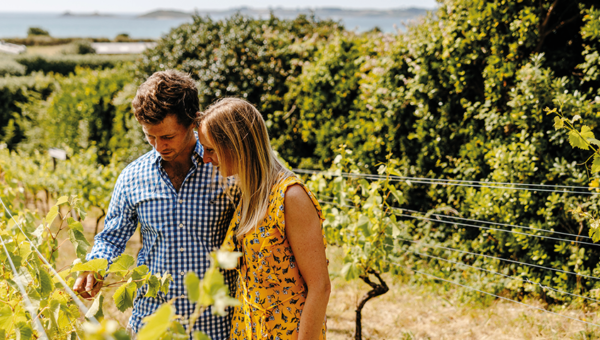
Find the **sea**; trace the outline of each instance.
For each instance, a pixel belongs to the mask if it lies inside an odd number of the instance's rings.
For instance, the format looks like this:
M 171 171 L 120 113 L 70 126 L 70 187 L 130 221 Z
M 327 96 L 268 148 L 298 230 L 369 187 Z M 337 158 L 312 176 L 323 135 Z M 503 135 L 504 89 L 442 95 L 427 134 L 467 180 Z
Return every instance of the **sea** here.
M 28 27 L 39 27 L 48 31 L 52 37 L 75 37 L 104 38 L 112 39 L 119 34 L 127 33 L 131 38 L 144 38 L 157 39 L 168 33 L 171 29 L 177 27 L 186 22 L 191 22 L 190 18 L 168 19 L 138 18 L 135 14 L 127 15 L 99 16 L 65 16 L 60 13 L 20 13 L 0 12 L 0 38 L 26 37 Z M 332 19 L 341 21 L 347 29 L 359 32 L 369 31 L 377 27 L 383 32 L 392 33 L 404 30 L 407 20 L 400 18 L 378 17 L 340 17 Z M 213 20 L 220 20 L 224 17 L 212 17 Z

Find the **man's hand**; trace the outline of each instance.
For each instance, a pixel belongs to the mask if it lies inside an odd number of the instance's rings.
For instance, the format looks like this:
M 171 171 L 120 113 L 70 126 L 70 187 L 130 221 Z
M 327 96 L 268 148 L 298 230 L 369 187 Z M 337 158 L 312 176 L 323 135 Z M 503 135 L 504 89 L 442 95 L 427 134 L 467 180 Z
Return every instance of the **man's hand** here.
M 87 299 L 91 299 L 98 294 L 103 285 L 103 281 L 101 276 L 97 272 L 85 271 L 78 276 L 73 287 L 74 291 L 79 293 L 81 297 Z

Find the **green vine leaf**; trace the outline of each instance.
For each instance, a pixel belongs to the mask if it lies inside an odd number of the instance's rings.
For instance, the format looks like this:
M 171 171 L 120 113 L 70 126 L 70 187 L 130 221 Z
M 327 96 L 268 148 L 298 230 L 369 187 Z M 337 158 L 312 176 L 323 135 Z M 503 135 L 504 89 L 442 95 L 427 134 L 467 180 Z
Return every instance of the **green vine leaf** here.
M 186 290 L 188 294 L 188 299 L 193 302 L 197 302 L 199 300 L 200 292 L 200 280 L 197 275 L 193 272 L 190 271 L 185 275 L 184 282 Z
M 133 303 L 135 295 L 137 288 L 136 284 L 130 280 L 129 282 L 119 287 L 115 292 L 113 297 L 116 306 L 119 311 L 124 312 L 129 308 L 133 307 Z
M 54 205 L 56 206 L 51 207 L 48 213 L 45 218 L 45 222 L 49 225 L 53 224 L 52 223 L 58 215 L 58 206 Z
M 160 280 L 161 284 L 160 291 L 164 293 L 164 294 L 168 294 L 170 283 L 172 281 L 173 281 L 171 274 L 170 274 L 167 272 L 165 272 L 161 278 Z
M 40 268 L 39 273 L 40 294 L 43 296 L 47 296 L 53 291 L 54 287 L 52 276 L 42 268 Z
M 211 339 L 208 335 L 201 331 L 195 331 L 193 334 L 193 339 L 196 340 L 211 340 Z
M 79 259 L 84 260 L 90 245 L 82 231 L 75 226 L 73 228 L 69 229 L 68 234 L 70 240 L 72 244 L 75 249 L 76 255 Z
M 5 306 L 0 308 L 0 329 L 5 329 L 3 330 L 9 329 L 12 323 L 13 312 L 9 306 Z
M 596 153 L 594 156 L 592 164 L 591 171 L 593 173 L 599 172 L 600 170 L 600 154 Z
M 563 118 L 558 117 L 554 117 L 554 128 L 557 130 L 564 128 L 564 122 Z
M 89 317 L 94 316 L 96 318 L 103 317 L 103 312 L 102 308 L 104 297 L 101 291 L 94 300 L 88 311 L 85 315 L 86 318 L 91 318 Z
M 148 287 L 147 293 L 146 291 L 145 297 L 150 297 L 154 298 L 156 297 L 158 292 L 160 291 L 161 287 L 160 277 L 157 277 L 157 275 L 150 275 L 147 281 Z
M 139 332 L 137 338 L 139 340 L 156 340 L 160 338 L 168 329 L 172 319 L 175 313 L 174 308 L 169 304 L 164 304 L 158 308 L 155 313 L 143 319 L 144 325 Z
M 20 322 L 16 324 L 15 330 L 17 333 L 17 339 L 22 340 L 29 340 L 33 338 L 33 331 L 32 327 L 28 324 L 24 322 Z
M 113 273 L 119 276 L 123 277 L 128 274 L 130 268 L 135 264 L 135 259 L 131 255 L 125 254 L 120 255 L 111 265 L 107 273 Z
M 63 204 L 68 203 L 68 197 L 66 196 L 63 196 L 59 197 L 55 205 L 58 206 Z
M 586 140 L 590 138 L 595 138 L 595 137 L 589 126 L 583 125 L 580 132 L 573 130 L 569 131 L 568 136 L 569 134 L 569 142 L 572 147 L 576 147 L 580 148 L 584 150 L 589 150 L 589 144 Z
M 359 274 L 358 273 L 358 269 L 354 263 L 346 263 L 342 269 L 341 272 L 342 278 L 343 276 L 346 281 L 350 281 L 354 279 L 358 278 Z
M 97 272 L 101 275 L 103 276 L 105 272 L 108 265 L 108 261 L 105 259 L 94 259 L 84 263 L 78 263 L 74 265 L 71 269 L 71 272 L 84 271 L 88 271 Z

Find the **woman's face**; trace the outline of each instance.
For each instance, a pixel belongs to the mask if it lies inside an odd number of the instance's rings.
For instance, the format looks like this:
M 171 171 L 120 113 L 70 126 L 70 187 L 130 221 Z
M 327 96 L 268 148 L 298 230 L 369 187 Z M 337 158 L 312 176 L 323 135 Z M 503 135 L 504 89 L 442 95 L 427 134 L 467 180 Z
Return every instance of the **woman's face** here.
M 231 164 L 233 163 L 223 154 L 220 159 L 210 138 L 206 128 L 205 124 L 201 124 L 199 131 L 199 140 L 202 145 L 204 150 L 203 157 L 203 163 L 210 163 L 217 168 L 220 172 L 222 176 L 226 177 L 234 175 L 233 173 L 229 173 L 233 171 Z M 227 164 L 226 168 L 228 173 L 224 173 L 221 167 L 222 163 Z

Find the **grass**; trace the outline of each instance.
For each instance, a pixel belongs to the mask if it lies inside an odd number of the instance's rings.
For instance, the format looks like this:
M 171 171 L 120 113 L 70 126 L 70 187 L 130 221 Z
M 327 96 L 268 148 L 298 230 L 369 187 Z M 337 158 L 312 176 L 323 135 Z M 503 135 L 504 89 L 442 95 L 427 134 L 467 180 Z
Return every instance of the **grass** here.
M 49 56 L 60 55 L 71 45 L 67 44 L 63 44 L 65 45 L 45 46 L 29 46 L 27 47 L 27 51 L 24 53 L 27 55 L 38 55 Z

